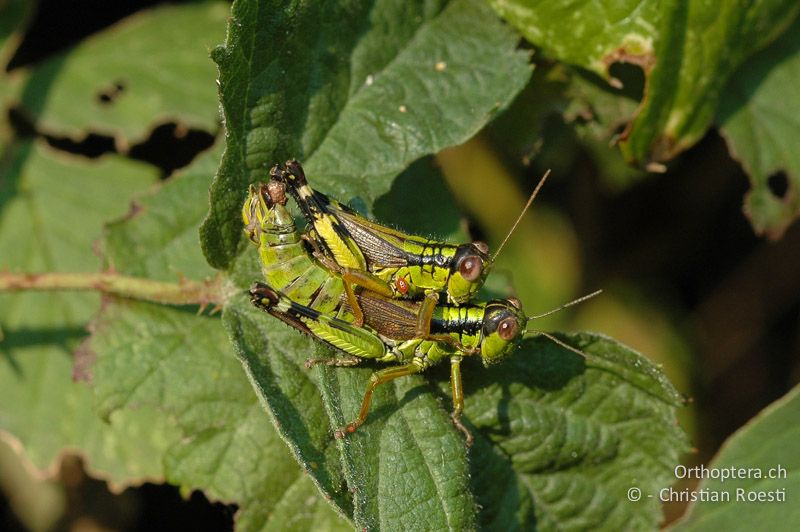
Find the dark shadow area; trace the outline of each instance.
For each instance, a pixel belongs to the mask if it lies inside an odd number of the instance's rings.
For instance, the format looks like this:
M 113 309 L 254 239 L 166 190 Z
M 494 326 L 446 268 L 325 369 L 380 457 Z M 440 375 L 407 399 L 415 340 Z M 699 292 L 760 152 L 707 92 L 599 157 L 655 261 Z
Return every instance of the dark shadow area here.
M 73 455 L 65 455 L 54 480 L 62 487 L 65 497 L 65 511 L 50 530 L 55 532 L 81 530 L 160 531 L 187 530 L 216 532 L 233 530 L 234 519 L 238 506 L 209 501 L 201 492 L 193 491 L 186 500 L 175 485 L 146 483 L 140 486 L 128 488 L 119 493 L 111 491 L 106 481 L 94 478 L 86 472 L 82 459 Z M 8 502 L 9 493 L 0 493 L 0 529 L 14 531 L 27 529 L 14 513 Z
M 156 127 L 145 141 L 130 148 L 127 153 L 129 157 L 154 165 L 160 169 L 162 178 L 168 177 L 177 170 L 187 166 L 201 153 L 212 146 L 215 141 L 215 136 L 203 130 L 187 129 L 180 124 L 168 123 Z M 43 134 L 37 131 L 35 123 L 28 112 L 21 108 L 13 108 L 9 112 L 10 121 L 20 139 L 40 136 L 54 149 L 89 158 L 97 158 L 107 154 L 119 153 L 115 140 L 112 136 L 95 133 L 89 133 L 80 139 Z
M 78 2 L 66 2 L 58 0 L 39 0 L 39 4 L 23 39 L 7 67 L 7 71 L 33 64 L 53 54 L 63 51 L 88 36 L 140 10 L 160 4 L 177 3 L 186 3 L 179 0 L 168 1 L 162 0 L 128 0 L 124 2 L 109 2 L 105 0 L 82 0 Z
M 4 347 L 30 347 L 38 345 L 45 345 L 62 344 L 86 336 L 86 330 L 82 327 L 34 329 L 29 328 L 11 329 L 4 327 L 3 330 L 4 337 L 0 345 L 0 350 Z
M 233 530 L 233 520 L 237 509 L 237 505 L 227 505 L 217 502 L 211 503 L 201 491 L 193 491 L 187 500 L 182 498 L 177 487 L 167 484 L 154 484 L 148 483 L 134 490 L 140 498 L 140 511 L 136 524 L 136 530 L 163 530 L 167 531 L 176 530 L 220 531 Z
M 431 158 L 423 158 L 413 164 L 393 181 L 390 191 L 376 200 L 373 206 L 375 217 L 382 224 L 397 228 L 415 235 L 444 237 L 458 229 L 459 212 L 451 194 L 441 175 L 433 165 Z M 424 190 L 426 194 L 420 194 L 420 190 Z
M 7 113 L 8 121 L 18 138 L 23 139 L 28 139 L 36 136 L 36 131 L 32 119 L 20 108 L 15 107 L 7 109 Z
M 183 530 L 213 531 L 232 530 L 236 506 L 212 503 L 200 492 L 194 491 L 187 500 L 182 498 L 177 487 L 166 484 L 146 483 L 139 487 L 129 488 L 118 494 L 112 493 L 105 482 L 88 476 L 81 459 L 68 455 L 62 463 L 58 478 L 65 487 L 67 499 L 67 512 L 56 525 L 55 530 L 73 530 L 81 524 L 94 523 L 96 527 L 121 530 Z
M 25 532 L 27 529 L 19 520 L 10 506 L 6 494 L 0 491 L 0 530 L 8 532 Z

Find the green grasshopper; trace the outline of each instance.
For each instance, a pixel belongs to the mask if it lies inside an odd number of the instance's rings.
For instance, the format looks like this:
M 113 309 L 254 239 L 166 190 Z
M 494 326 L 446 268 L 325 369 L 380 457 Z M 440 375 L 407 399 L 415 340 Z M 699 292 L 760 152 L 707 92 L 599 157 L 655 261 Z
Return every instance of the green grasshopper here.
M 355 420 L 336 430 L 334 434 L 338 439 L 356 431 L 367 419 L 373 393 L 378 386 L 397 378 L 419 373 L 447 358 L 450 360 L 453 409 L 451 416 L 454 425 L 465 435 L 467 445 L 471 445 L 474 437 L 461 421 L 464 399 L 460 366 L 463 357 L 477 355 L 486 366 L 500 361 L 513 351 L 525 336 L 528 322 L 575 304 L 596 295 L 599 291 L 580 298 L 539 316 L 527 317 L 521 308 L 520 302 L 514 298 L 473 303 L 461 306 L 438 305 L 431 318 L 431 334 L 427 339 L 415 336 L 416 318 L 421 302 L 396 300 L 368 291 L 361 291 L 356 296 L 364 312 L 365 322 L 360 326 L 298 303 L 263 283 L 256 283 L 250 290 L 251 300 L 254 305 L 302 332 L 329 346 L 343 351 L 351 356 L 345 359 L 311 360 L 306 365 L 322 362 L 333 365 L 353 365 L 360 359 L 371 359 L 383 362 L 395 362 L 401 364 L 377 371 L 370 378 L 358 416 Z M 583 356 L 582 352 L 541 331 L 529 331 L 547 337 L 558 344 Z
M 365 359 L 405 363 L 375 373 L 366 392 L 358 419 L 334 432 L 338 438 L 353 432 L 366 420 L 373 391 L 378 385 L 398 377 L 419 372 L 449 356 L 451 363 L 451 383 L 454 408 L 452 415 L 453 422 L 471 444 L 472 436 L 460 421 L 463 404 L 460 363 L 463 356 L 480 355 L 486 365 L 505 357 L 521 340 L 527 320 L 517 299 L 499 300 L 462 306 L 436 306 L 431 316 L 430 333 L 425 339 L 416 334 L 415 323 L 423 302 L 392 299 L 363 289 L 356 296 L 360 307 L 365 309 L 365 324 L 357 325 L 347 298 L 341 298 L 344 291 L 342 280 L 315 261 L 314 240 L 300 235 L 289 212 L 285 208 L 285 189 L 281 183 L 273 180 L 266 184 L 252 185 L 241 212 L 247 235 L 258 247 L 266 284 L 256 284 L 250 291 L 254 304 L 299 330 L 347 353 L 349 357 L 330 360 L 309 360 L 308 365 L 321 362 L 336 365 L 353 365 Z M 534 331 L 573 351 L 580 352 L 545 333 Z M 596 294 L 591 294 L 562 307 L 569 306 Z
M 430 321 L 435 307 L 440 301 L 458 306 L 469 301 L 484 282 L 493 262 L 543 184 L 548 174 L 541 179 L 505 240 L 493 257 L 489 257 L 487 244 L 479 241 L 457 245 L 441 242 L 403 233 L 378 224 L 363 217 L 345 205 L 310 188 L 300 163 L 291 159 L 284 165 L 276 165 L 271 172 L 272 179 L 285 183 L 312 229 L 311 234 L 319 250 L 316 258 L 343 279 L 345 290 L 357 325 L 364 323 L 364 316 L 352 287 L 358 286 L 387 297 L 405 299 L 423 299 L 415 329 L 417 336 L 425 338 L 430 333 Z

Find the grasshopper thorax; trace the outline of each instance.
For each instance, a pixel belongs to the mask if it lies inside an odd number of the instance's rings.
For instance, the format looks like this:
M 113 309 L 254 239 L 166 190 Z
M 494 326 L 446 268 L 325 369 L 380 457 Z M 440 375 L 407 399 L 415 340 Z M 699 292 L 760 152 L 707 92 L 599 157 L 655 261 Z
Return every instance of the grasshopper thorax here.
M 510 298 L 506 300 L 493 300 L 486 304 L 482 328 L 482 336 L 480 352 L 483 363 L 487 366 L 502 359 L 511 352 L 514 347 L 518 344 L 524 335 L 527 318 L 522 310 L 519 300 L 515 298 Z
M 450 302 L 456 304 L 462 304 L 470 300 L 482 285 L 488 273 L 491 262 L 488 252 L 488 245 L 480 240 L 465 244 L 461 244 L 457 248 L 450 266 L 450 274 L 447 285 L 447 294 Z

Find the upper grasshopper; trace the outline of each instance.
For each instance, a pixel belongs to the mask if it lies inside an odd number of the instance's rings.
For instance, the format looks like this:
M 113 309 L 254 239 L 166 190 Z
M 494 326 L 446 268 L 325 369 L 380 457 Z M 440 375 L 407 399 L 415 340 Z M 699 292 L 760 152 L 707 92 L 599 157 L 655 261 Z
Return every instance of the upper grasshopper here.
M 346 206 L 310 188 L 300 163 L 290 160 L 284 165 L 276 165 L 271 172 L 272 179 L 285 183 L 289 192 L 295 199 L 311 228 L 310 237 L 318 248 L 317 257 L 324 265 L 341 277 L 357 324 L 363 323 L 364 317 L 352 288 L 357 285 L 386 297 L 405 299 L 424 299 L 417 317 L 416 335 L 420 337 L 428 336 L 433 309 L 440 301 L 447 304 L 460 305 L 469 301 L 482 285 L 491 267 L 494 257 L 490 257 L 487 244 L 480 241 L 462 244 L 451 244 L 404 233 L 381 225 L 365 218 Z M 543 183 L 543 178 L 526 205 L 526 210 Z

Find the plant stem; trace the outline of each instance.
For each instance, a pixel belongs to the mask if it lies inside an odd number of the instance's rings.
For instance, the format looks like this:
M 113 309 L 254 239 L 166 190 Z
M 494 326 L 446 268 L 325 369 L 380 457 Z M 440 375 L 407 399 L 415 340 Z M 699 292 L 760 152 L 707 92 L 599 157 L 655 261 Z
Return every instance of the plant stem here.
M 0 274 L 0 292 L 30 290 L 44 291 L 61 290 L 96 291 L 117 296 L 172 305 L 199 305 L 203 307 L 210 304 L 220 306 L 227 300 L 225 287 L 221 277 L 206 281 L 199 282 L 182 279 L 177 283 L 171 283 L 136 277 L 126 276 L 111 272 L 97 273 L 64 273 L 52 272 L 36 274 L 17 274 L 5 272 Z

